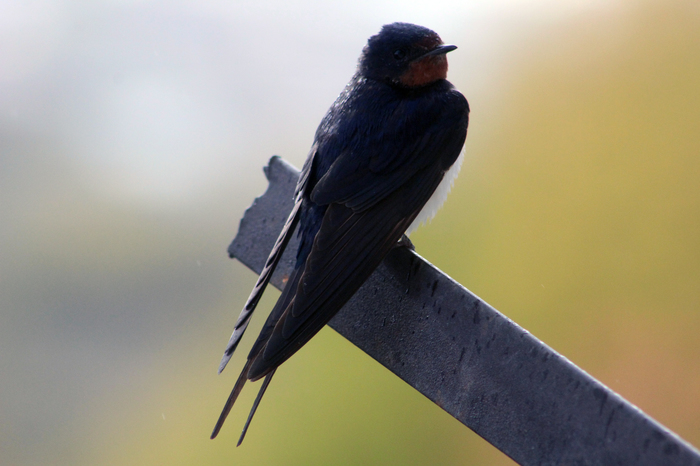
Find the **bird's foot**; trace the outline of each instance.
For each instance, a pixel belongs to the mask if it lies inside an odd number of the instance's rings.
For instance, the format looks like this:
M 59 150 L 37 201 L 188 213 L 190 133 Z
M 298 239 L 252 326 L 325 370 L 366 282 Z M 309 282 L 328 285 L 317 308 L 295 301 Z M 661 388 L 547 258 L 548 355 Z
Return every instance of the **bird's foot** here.
M 410 249 L 411 250 L 415 251 L 415 247 L 408 237 L 407 235 L 403 234 L 399 241 L 395 244 L 395 247 L 406 247 Z

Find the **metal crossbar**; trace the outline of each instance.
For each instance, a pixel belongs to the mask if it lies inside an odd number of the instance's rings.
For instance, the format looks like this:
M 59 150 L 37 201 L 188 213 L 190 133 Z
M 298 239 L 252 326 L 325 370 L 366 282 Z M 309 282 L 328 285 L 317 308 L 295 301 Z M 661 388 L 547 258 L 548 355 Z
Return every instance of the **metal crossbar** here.
M 328 325 L 515 461 L 523 465 L 700 465 L 700 452 L 480 299 L 408 248 L 400 247 L 394 249 L 370 278 Z M 291 208 L 294 189 L 299 171 L 278 157 L 273 157 L 265 171 L 270 184 L 266 192 L 246 212 L 236 237 L 229 248 L 229 254 L 259 274 Z M 297 244 L 293 239 L 270 282 L 279 289 L 293 265 Z

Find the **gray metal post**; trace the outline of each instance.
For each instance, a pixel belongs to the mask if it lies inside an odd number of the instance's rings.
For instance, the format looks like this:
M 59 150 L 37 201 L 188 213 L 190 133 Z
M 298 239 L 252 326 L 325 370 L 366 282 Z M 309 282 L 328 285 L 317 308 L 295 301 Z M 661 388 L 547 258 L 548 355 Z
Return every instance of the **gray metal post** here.
M 700 452 L 490 306 L 412 251 L 397 247 L 331 322 L 330 326 L 453 416 L 521 465 L 700 465 Z M 229 254 L 259 273 L 290 210 L 298 171 L 278 157 L 273 157 L 265 171 L 270 183 L 268 189 L 246 212 L 236 237 L 229 248 Z M 291 242 L 271 281 L 280 289 L 284 276 L 291 270 L 297 242 Z

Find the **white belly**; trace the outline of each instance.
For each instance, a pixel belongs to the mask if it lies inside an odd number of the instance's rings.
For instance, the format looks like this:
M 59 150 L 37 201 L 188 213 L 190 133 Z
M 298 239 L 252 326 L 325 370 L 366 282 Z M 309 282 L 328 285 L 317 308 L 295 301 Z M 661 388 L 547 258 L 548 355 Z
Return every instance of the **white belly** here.
M 459 172 L 464 158 L 464 148 L 458 158 L 452 166 L 445 174 L 443 179 L 431 197 L 416 218 L 409 227 L 406 232 L 407 235 L 416 230 L 420 225 L 429 221 L 433 218 L 446 199 Z

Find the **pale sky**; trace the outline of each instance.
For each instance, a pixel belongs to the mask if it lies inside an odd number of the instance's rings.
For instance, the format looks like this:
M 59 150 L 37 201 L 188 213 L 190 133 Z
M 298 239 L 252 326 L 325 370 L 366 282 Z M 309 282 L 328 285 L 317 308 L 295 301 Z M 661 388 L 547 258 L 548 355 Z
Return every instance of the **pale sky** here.
M 466 84 L 472 96 L 489 90 L 507 42 L 530 29 L 571 16 L 613 9 L 614 2 L 562 1 L 547 0 L 394 2 L 387 1 L 333 2 L 320 1 L 218 2 L 107 1 L 93 2 L 2 0 L 0 8 L 0 124 L 33 137 L 54 139 L 83 175 L 85 183 L 104 194 L 129 202 L 185 207 L 196 204 L 215 185 L 236 183 L 236 176 L 259 168 L 271 154 L 281 154 L 299 165 L 303 161 L 320 118 L 353 73 L 356 61 L 367 38 L 389 21 L 413 22 L 435 29 L 446 42 L 458 45 L 460 50 L 450 55 L 453 82 Z

